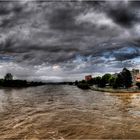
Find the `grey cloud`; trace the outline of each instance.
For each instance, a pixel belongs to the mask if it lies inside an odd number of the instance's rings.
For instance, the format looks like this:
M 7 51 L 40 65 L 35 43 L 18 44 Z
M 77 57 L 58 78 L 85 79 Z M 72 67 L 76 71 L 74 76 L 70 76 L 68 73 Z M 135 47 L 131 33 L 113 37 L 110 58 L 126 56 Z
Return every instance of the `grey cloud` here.
M 140 1 L 129 1 L 129 6 L 135 8 L 139 8 L 140 6 Z
M 23 10 L 23 6 L 18 3 L 19 2 L 13 2 L 7 1 L 3 2 L 5 1 L 0 1 L 0 15 L 2 16 L 3 15 L 7 15 L 11 13 L 11 12 L 14 13 L 18 13 L 22 11 Z
M 64 77 L 68 74 L 71 76 L 79 73 L 83 74 L 95 72 L 101 72 L 117 70 L 122 67 L 121 61 L 123 62 L 123 66 L 132 67 L 132 63 L 126 60 L 131 60 L 137 58 L 140 54 L 139 47 L 140 43 L 137 35 L 137 40 L 131 33 L 131 31 L 135 25 L 139 21 L 138 8 L 136 8 L 136 13 L 134 7 L 136 7 L 134 3 L 118 3 L 120 2 L 113 3 L 113 1 L 103 1 L 101 2 L 96 1 L 92 2 L 60 2 L 62 3 L 56 2 L 38 2 L 16 3 L 12 3 L 12 8 L 10 8 L 8 2 L 5 11 L 0 8 L 0 26 L 1 36 L 5 36 L 5 38 L 0 40 L 1 47 L 0 48 L 0 55 L 8 55 L 13 57 L 12 61 L 17 65 L 23 68 L 25 67 L 27 68 L 26 72 L 36 77 L 39 71 L 41 76 L 45 75 L 45 70 L 42 72 L 38 70 L 33 67 L 36 66 L 40 66 L 45 69 L 47 66 L 52 67 L 47 71 L 49 75 L 50 74 L 60 77 Z M 55 71 L 51 73 L 54 65 L 58 65 L 62 71 Z M 20 74 L 19 70 L 17 75 L 18 77 L 22 77 L 27 76 L 23 69 Z M 104 69 L 101 68 L 107 66 L 109 67 Z M 2 3 L 3 7 L 7 4 Z M 28 69 L 34 69 L 31 71 Z M 99 18 L 102 17 L 102 20 Z
M 129 9 L 129 7 L 123 6 L 122 7 L 120 2 L 120 6 L 119 4 L 118 8 L 114 8 L 114 7 L 110 9 L 109 10 L 107 13 L 108 16 L 113 19 L 113 21 L 120 25 L 124 27 L 129 27 L 133 26 L 136 22 L 139 22 L 139 19 L 137 15 L 134 11 Z
M 75 18 L 74 20 L 75 13 L 69 9 L 58 9 L 56 10 L 55 10 L 51 17 L 50 16 L 49 23 L 50 27 L 54 29 L 62 30 L 66 31 L 64 30 L 73 30 L 79 27 L 75 24 Z
M 110 18 L 117 24 L 126 28 L 128 28 L 134 26 L 134 24 L 138 23 L 140 20 L 140 18 L 138 14 L 139 13 L 138 8 L 135 8 L 140 6 L 138 6 L 140 2 L 138 1 L 127 1 L 129 2 L 121 1 L 101 1 L 95 2 L 97 1 L 93 2 L 95 1 L 88 1 L 90 2 L 86 2 L 92 7 L 93 7 L 93 9 L 99 12 L 102 12 L 107 14 L 109 18 Z

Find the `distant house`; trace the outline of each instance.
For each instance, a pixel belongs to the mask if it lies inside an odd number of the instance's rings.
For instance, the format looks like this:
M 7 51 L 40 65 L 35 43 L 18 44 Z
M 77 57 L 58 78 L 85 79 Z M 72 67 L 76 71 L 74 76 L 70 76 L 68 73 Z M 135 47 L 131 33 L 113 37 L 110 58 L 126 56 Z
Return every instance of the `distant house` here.
M 131 73 L 133 82 L 134 84 L 138 82 L 140 82 L 140 73 L 139 69 L 132 69 Z
M 135 82 L 140 82 L 140 74 L 137 74 L 135 77 Z
M 85 76 L 85 81 L 90 81 L 92 79 L 92 75 L 89 75 Z

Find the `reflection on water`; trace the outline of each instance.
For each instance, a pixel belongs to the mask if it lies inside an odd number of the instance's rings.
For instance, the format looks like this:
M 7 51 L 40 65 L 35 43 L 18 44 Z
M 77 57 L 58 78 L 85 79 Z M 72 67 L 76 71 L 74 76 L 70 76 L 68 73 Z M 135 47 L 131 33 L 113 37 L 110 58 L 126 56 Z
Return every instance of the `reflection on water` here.
M 45 86 L 29 88 L 21 89 L 1 89 L 0 92 L 0 138 L 31 139 L 70 139 L 89 139 L 98 138 L 122 138 L 120 139 L 127 138 L 140 138 L 140 93 L 105 93 L 88 90 L 86 91 L 81 90 L 76 87 L 72 86 L 50 86 Z

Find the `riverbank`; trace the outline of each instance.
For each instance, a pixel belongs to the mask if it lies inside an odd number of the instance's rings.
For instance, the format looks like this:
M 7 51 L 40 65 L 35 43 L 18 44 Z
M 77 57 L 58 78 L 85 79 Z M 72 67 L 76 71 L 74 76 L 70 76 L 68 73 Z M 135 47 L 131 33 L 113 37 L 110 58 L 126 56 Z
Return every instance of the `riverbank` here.
M 0 79 L 0 88 L 19 88 L 32 87 L 41 86 L 46 84 L 47 83 L 33 81 L 19 80 L 8 80 Z
M 106 92 L 115 93 L 140 93 L 140 89 L 131 89 L 133 88 L 125 89 L 114 89 L 109 87 L 107 88 L 101 88 L 93 86 L 90 86 L 90 89 L 96 91 Z

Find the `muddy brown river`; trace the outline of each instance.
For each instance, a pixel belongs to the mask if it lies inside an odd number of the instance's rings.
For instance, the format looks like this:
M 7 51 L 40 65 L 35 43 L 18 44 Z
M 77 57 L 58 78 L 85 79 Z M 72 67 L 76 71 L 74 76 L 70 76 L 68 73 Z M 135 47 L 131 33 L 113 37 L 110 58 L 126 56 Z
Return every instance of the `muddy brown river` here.
M 106 139 L 140 139 L 140 93 L 119 93 L 106 93 L 98 92 L 90 90 L 84 91 L 74 86 L 60 85 L 51 85 L 47 86 L 43 86 L 30 88 L 20 89 L 0 89 L 0 138 L 2 139 L 7 138 L 12 139 L 35 139 L 33 140 L 42 139 Z

